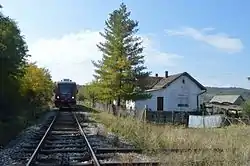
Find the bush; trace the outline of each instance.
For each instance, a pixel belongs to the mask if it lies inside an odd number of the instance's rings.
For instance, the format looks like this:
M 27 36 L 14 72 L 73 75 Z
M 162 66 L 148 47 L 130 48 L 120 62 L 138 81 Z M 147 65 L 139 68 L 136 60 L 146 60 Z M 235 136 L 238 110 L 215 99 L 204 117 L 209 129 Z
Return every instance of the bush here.
M 249 118 L 250 116 L 250 101 L 248 101 L 244 103 L 243 108 L 243 113 L 247 115 Z

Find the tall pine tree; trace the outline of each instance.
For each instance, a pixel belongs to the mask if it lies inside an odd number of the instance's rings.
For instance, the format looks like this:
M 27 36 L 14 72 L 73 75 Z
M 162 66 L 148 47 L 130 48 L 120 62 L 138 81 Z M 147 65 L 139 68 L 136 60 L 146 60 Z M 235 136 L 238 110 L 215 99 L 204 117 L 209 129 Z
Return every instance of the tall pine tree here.
M 144 87 L 138 84 L 138 80 L 142 79 L 149 76 L 150 72 L 144 72 L 145 69 L 147 69 L 144 65 L 144 57 L 142 54 L 143 50 L 141 38 L 135 35 L 138 31 L 138 21 L 135 21 L 129 18 L 130 14 L 127 10 L 126 4 L 122 3 L 119 9 L 115 10 L 110 14 L 108 19 L 105 23 L 104 33 L 99 33 L 106 39 L 104 43 L 100 42 L 97 46 L 103 54 L 102 60 L 93 63 L 96 68 L 94 77 L 98 80 L 99 84 L 103 89 L 103 94 L 106 98 L 111 100 L 116 99 L 117 101 L 117 105 L 120 106 L 122 100 L 132 100 L 148 98 L 151 96 L 144 92 Z

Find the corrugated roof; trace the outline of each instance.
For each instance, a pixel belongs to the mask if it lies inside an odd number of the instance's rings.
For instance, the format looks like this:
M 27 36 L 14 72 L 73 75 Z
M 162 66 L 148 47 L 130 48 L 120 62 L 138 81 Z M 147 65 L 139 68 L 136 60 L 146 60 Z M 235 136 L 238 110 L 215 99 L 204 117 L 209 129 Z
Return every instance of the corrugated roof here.
M 236 100 L 241 96 L 239 95 L 217 95 L 213 97 L 210 101 L 210 103 L 222 103 L 220 104 L 225 103 L 229 103 L 234 104 Z

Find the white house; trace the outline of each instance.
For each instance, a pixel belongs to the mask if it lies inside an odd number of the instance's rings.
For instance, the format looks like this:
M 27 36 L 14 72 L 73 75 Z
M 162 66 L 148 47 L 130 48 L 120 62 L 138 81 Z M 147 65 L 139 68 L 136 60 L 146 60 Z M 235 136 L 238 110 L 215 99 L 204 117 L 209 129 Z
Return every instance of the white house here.
M 165 77 L 159 77 L 157 73 L 154 77 L 150 76 L 141 81 L 147 89 L 146 91 L 150 93 L 152 96 L 150 99 L 133 101 L 126 101 L 126 107 L 129 108 L 140 110 L 145 108 L 145 106 L 153 111 L 196 111 L 199 106 L 199 100 L 200 95 L 206 92 L 206 88 L 202 85 L 189 74 L 185 72 L 173 75 L 168 75 L 167 70 L 165 73 Z

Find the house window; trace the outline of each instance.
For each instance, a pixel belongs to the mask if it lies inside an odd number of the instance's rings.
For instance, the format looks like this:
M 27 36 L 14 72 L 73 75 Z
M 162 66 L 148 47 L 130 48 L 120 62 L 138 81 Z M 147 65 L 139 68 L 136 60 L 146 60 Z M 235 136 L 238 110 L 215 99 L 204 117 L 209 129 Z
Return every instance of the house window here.
M 182 83 L 185 84 L 185 80 L 183 78 Z
M 180 96 L 179 99 L 179 103 L 176 105 L 179 107 L 189 107 L 188 101 L 188 97 L 186 96 Z
M 178 107 L 189 107 L 189 105 L 187 104 L 178 104 Z
M 164 105 L 164 97 L 157 97 L 157 111 L 163 111 Z

